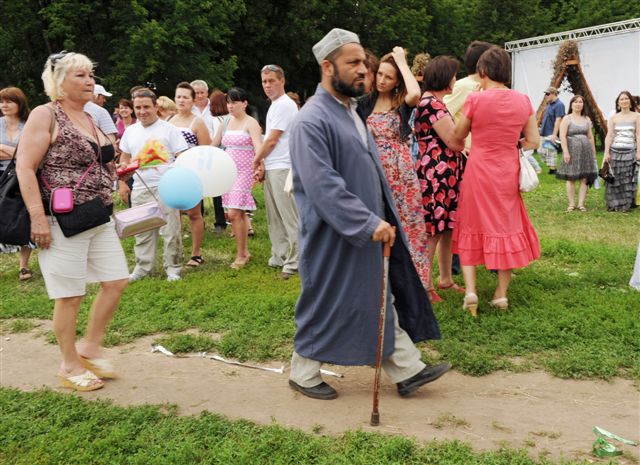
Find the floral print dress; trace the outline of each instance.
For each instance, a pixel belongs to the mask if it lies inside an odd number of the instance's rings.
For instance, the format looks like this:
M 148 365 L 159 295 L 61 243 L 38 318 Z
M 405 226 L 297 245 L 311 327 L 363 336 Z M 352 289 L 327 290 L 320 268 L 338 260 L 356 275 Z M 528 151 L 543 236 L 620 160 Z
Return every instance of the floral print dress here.
M 422 201 L 425 212 L 426 229 L 429 235 L 433 236 L 454 229 L 456 220 L 456 212 L 458 204 L 459 186 L 464 168 L 465 159 L 461 152 L 456 152 L 448 148 L 444 142 L 438 135 L 433 126 L 437 121 L 446 116 L 450 116 L 445 104 L 433 96 L 428 95 L 423 97 L 418 106 L 414 128 L 419 148 L 419 155 L 417 165 L 417 174 L 422 194 Z
M 430 269 L 427 251 L 427 233 L 424 221 L 424 212 L 420 187 L 416 174 L 415 167 L 407 141 L 401 141 L 400 130 L 400 115 L 394 110 L 384 112 L 373 112 L 367 119 L 367 123 L 374 137 L 383 169 L 385 173 L 403 229 L 408 241 L 410 253 L 417 271 L 425 288 L 429 287 Z

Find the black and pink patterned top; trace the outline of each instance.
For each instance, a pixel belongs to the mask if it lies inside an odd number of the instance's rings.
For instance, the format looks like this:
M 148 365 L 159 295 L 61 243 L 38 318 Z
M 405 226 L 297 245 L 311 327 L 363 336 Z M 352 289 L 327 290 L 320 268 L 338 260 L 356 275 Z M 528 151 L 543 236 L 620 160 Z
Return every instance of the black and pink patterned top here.
M 105 206 L 113 205 L 113 184 L 116 179 L 115 168 L 112 162 L 115 152 L 112 144 L 101 147 L 101 158 L 97 154 L 97 146 L 77 130 L 58 102 L 53 103 L 58 132 L 56 139 L 50 146 L 43 159 L 43 163 L 37 175 L 38 181 L 46 211 L 49 203 L 50 192 L 43 182 L 42 177 L 46 179 L 51 188 L 66 187 L 73 188 L 95 159 L 99 160 L 74 192 L 74 204 L 79 205 L 100 196 Z

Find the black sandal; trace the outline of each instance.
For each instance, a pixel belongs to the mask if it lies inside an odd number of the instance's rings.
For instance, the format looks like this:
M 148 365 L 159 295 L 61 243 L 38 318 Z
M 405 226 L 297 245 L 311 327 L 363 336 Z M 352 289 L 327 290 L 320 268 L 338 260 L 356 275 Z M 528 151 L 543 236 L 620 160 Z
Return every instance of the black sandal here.
M 32 278 L 32 273 L 30 269 L 26 268 L 21 268 L 19 272 L 19 279 L 20 281 L 24 281 L 28 280 Z
M 197 267 L 203 264 L 204 262 L 204 258 L 203 260 L 202 256 L 192 256 L 186 266 L 193 267 Z

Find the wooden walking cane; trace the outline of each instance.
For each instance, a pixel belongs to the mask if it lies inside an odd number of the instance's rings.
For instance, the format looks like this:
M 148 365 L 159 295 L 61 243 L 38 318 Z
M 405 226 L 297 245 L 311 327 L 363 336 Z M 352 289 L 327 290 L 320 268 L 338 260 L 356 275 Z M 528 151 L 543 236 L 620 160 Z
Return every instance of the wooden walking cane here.
M 389 242 L 385 242 L 383 252 L 383 265 L 382 288 L 378 339 L 375 370 L 373 396 L 373 407 L 370 422 L 371 427 L 379 425 L 379 396 L 382 358 L 383 352 L 384 337 L 386 313 L 387 290 L 389 267 L 389 260 L 391 248 Z

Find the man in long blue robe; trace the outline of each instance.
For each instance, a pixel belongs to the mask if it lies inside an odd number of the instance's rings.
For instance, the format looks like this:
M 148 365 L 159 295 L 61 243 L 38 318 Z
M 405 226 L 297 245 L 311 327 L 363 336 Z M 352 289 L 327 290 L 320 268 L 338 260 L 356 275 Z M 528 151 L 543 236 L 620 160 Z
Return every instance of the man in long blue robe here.
M 312 49 L 321 68 L 322 78 L 315 95 L 303 108 L 294 122 L 290 138 L 294 193 L 300 216 L 300 259 L 299 270 L 302 286 L 295 317 L 297 329 L 289 383 L 292 388 L 312 398 L 333 400 L 338 393 L 320 378 L 321 363 L 345 365 L 370 365 L 375 363 L 383 272 L 382 241 L 393 243 L 390 268 L 382 367 L 403 396 L 436 379 L 450 369 L 449 363 L 426 366 L 413 342 L 441 338 L 437 322 L 409 254 L 390 192 L 376 152 L 376 146 L 362 119 L 357 115 L 355 98 L 364 92 L 365 54 L 355 33 L 334 28 Z

